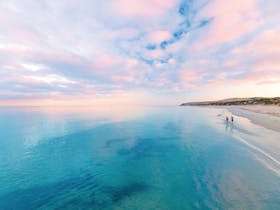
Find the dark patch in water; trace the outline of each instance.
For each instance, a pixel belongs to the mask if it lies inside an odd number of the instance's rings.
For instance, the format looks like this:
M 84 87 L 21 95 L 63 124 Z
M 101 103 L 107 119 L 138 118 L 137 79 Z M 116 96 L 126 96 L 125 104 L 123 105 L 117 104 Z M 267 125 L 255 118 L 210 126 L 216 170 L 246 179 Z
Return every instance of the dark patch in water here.
M 123 155 L 128 155 L 132 152 L 128 149 L 126 149 L 122 148 L 124 149 L 119 149 L 117 153 L 119 153 L 117 154 L 122 156 Z
M 146 185 L 141 183 L 134 182 L 136 183 L 131 183 L 127 185 L 125 185 L 121 187 L 115 188 L 111 188 L 109 191 L 109 192 L 111 195 L 112 201 L 115 203 L 120 201 L 127 197 L 135 195 L 135 194 L 147 191 L 150 188 Z
M 129 139 L 122 138 L 118 138 L 120 139 L 111 139 L 106 141 L 105 146 L 107 148 L 111 147 L 112 146 L 117 143 L 122 143 L 128 140 Z
M 97 183 L 93 181 L 91 176 L 87 175 L 82 178 L 78 177 L 79 178 L 73 178 L 53 184 L 42 186 L 35 187 L 16 191 L 9 193 L 0 197 L 0 209 L 36 209 L 47 203 L 51 202 L 53 200 L 58 196 L 62 195 L 68 192 L 69 190 L 77 188 L 82 188 L 86 185 L 91 185 L 93 189 L 97 187 Z
M 94 165 L 98 166 L 104 166 L 104 164 L 100 162 L 99 162 Z
M 169 122 L 165 124 L 163 128 L 167 130 L 173 131 L 177 131 L 178 129 L 178 127 L 173 123 Z
M 124 199 L 129 196 L 133 196 L 134 194 L 143 192 L 149 189 L 147 185 L 140 183 L 129 183 L 118 187 L 106 186 L 96 180 L 94 176 L 90 174 L 81 177 L 73 178 L 53 184 L 15 191 L 7 194 L 0 197 L 0 209 L 6 210 L 10 209 L 17 210 L 27 209 L 29 210 L 41 208 L 48 209 L 66 208 L 75 209 L 102 209 L 107 206 L 109 206 Z
M 117 151 L 118 155 L 125 156 L 131 155 L 130 156 L 130 158 L 134 160 L 143 158 L 155 156 L 160 157 L 164 156 L 168 150 L 172 147 L 170 144 L 163 144 L 158 142 L 160 142 L 170 140 L 169 138 L 160 138 L 155 141 L 155 139 L 143 138 L 144 139 L 139 138 L 135 146 L 129 149 L 125 148 L 122 148 Z

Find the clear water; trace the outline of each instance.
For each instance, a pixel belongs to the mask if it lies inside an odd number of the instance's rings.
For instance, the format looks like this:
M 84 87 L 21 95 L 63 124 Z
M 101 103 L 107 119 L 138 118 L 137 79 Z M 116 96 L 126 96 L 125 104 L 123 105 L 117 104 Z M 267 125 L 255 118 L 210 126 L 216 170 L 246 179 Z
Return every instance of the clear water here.
M 227 125 L 224 120 L 225 111 L 221 109 L 188 107 L 128 107 L 123 108 L 0 108 L 0 210 L 19 209 L 161 209 L 255 209 L 280 209 L 280 203 L 279 148 L 279 134 L 254 125 L 244 119 L 236 117 L 235 125 Z

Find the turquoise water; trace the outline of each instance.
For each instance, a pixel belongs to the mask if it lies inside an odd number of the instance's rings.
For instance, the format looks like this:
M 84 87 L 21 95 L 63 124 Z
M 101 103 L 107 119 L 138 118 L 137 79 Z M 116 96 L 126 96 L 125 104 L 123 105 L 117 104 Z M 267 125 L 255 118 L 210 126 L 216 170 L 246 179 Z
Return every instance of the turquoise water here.
M 209 108 L 183 107 L 127 107 L 119 108 L 0 108 L 0 209 L 122 209 L 172 209 L 280 209 L 280 181 L 278 160 L 280 160 L 278 146 L 262 144 L 264 139 L 277 145 L 279 134 L 252 124 L 245 119 L 237 117 L 233 125 L 224 123 L 225 110 Z

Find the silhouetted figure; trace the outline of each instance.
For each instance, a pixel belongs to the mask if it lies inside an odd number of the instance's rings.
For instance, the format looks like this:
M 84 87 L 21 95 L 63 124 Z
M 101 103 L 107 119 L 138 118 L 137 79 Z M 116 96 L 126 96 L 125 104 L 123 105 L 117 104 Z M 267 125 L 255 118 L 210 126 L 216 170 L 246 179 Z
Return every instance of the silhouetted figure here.
M 234 119 L 232 115 L 231 117 L 231 121 L 233 124 Z
M 229 120 L 228 116 L 226 116 L 226 122 L 230 121 Z

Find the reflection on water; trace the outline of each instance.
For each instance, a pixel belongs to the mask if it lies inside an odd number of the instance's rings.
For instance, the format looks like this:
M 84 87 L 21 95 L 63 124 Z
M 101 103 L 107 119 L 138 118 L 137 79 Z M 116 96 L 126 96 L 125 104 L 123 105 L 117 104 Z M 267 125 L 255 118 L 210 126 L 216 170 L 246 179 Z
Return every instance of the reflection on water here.
M 38 108 L 20 109 L 2 108 L 0 115 L 1 135 L 0 142 L 1 149 L 0 158 L 0 209 L 173 209 L 276 209 L 279 205 L 279 176 L 262 163 L 264 159 L 237 138 L 244 138 L 250 143 L 259 148 L 259 138 L 266 137 L 269 141 L 274 143 L 277 134 L 262 130 L 260 134 L 253 125 L 243 125 L 243 119 L 237 117 L 234 124 L 225 122 L 221 110 L 217 109 L 186 107 L 151 107 L 139 108 L 132 107 L 128 108 L 114 108 L 54 109 Z M 274 158 L 279 159 L 272 147 L 267 145 L 262 148 Z
M 232 122 L 225 121 L 227 122 L 225 122 L 226 126 L 226 131 L 234 132 L 233 131 L 234 127 L 234 123 Z

